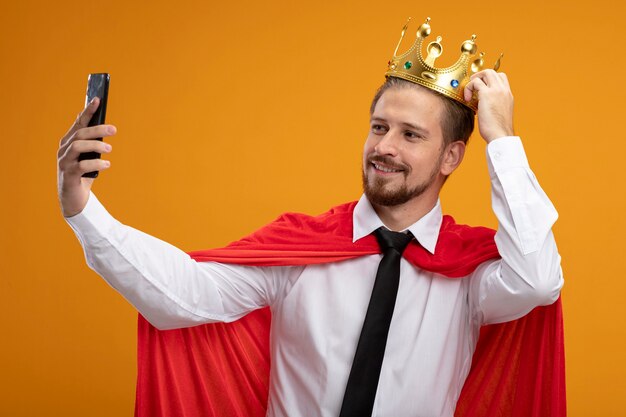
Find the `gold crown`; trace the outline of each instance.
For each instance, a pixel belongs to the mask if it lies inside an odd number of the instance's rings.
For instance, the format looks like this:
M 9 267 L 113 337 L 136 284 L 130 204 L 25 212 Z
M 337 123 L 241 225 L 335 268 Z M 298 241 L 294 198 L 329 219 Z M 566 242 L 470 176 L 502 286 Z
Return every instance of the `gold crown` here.
M 441 43 L 442 37 L 440 36 L 426 47 L 427 57 L 423 59 L 422 52 L 422 46 L 425 38 L 429 36 L 431 31 L 429 18 L 418 28 L 416 40 L 409 50 L 398 57 L 397 53 L 411 18 L 409 18 L 402 30 L 401 37 L 396 47 L 392 58 L 388 63 L 388 69 L 385 75 L 404 79 L 416 83 L 450 97 L 477 112 L 478 101 L 475 95 L 470 102 L 466 102 L 463 95 L 464 87 L 469 81 L 471 75 L 483 69 L 484 63 L 482 51 L 478 58 L 472 61 L 476 55 L 477 47 L 475 43 L 476 35 L 472 35 L 471 39 L 463 42 L 461 46 L 461 55 L 456 63 L 446 68 L 438 68 L 434 66 L 435 60 L 443 53 L 443 47 Z M 502 53 L 494 65 L 494 70 L 499 70 Z

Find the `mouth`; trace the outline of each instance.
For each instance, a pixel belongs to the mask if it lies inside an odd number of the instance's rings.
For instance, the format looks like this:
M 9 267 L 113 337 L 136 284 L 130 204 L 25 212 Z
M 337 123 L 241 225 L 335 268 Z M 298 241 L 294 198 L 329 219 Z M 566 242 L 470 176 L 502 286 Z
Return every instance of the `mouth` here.
M 404 169 L 403 168 L 387 164 L 382 163 L 378 161 L 370 161 L 370 164 L 373 168 L 377 174 L 384 175 L 390 175 L 400 173 L 404 171 Z
M 375 162 L 372 162 L 372 166 L 378 171 L 380 171 L 389 174 L 396 172 L 402 172 L 402 170 L 400 169 L 393 168 L 387 167 L 383 165 L 379 164 Z

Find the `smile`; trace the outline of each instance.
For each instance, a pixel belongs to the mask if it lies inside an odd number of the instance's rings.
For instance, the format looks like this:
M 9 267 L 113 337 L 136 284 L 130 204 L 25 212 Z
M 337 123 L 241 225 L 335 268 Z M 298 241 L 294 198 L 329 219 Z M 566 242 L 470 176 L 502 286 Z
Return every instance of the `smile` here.
M 379 164 L 375 162 L 372 162 L 373 167 L 377 170 L 386 173 L 397 173 L 403 171 L 402 169 L 398 169 L 392 168 L 382 165 Z

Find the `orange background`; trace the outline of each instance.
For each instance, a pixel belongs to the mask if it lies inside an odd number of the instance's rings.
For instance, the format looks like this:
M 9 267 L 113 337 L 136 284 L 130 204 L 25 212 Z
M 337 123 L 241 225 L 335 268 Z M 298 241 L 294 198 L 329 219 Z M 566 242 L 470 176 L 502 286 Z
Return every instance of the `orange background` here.
M 95 193 L 117 219 L 188 250 L 218 246 L 242 236 L 287 210 L 316 213 L 360 195 L 360 155 L 367 130 L 369 101 L 378 86 L 407 15 L 415 17 L 408 39 L 425 16 L 432 17 L 433 35 L 444 34 L 444 64 L 454 61 L 461 43 L 476 31 L 478 44 L 490 64 L 501 50 L 506 53 L 501 69 L 509 74 L 516 98 L 516 129 L 523 139 L 533 169 L 561 215 L 554 230 L 563 259 L 569 416 L 626 416 L 623 405 L 626 341 L 622 238 L 626 235 L 624 183 L 624 25 L 625 3 L 596 0 L 583 6 L 569 0 L 508 2 L 494 0 L 472 3 L 455 0 L 422 7 L 417 2 L 323 1 L 301 3 L 288 1 L 170 2 L 158 1 L 50 2 L 4 1 L 0 8 L 0 111 L 2 138 L 0 233 L 0 416 L 132 416 L 134 395 L 136 312 L 86 266 L 79 243 L 60 215 L 55 186 L 57 142 L 82 108 L 88 72 L 111 72 L 110 100 L 107 120 L 119 128 L 112 142 L 112 168 L 96 180 Z M 482 139 L 475 135 L 463 166 L 443 188 L 443 208 L 462 222 L 496 226 L 490 207 L 489 186 Z

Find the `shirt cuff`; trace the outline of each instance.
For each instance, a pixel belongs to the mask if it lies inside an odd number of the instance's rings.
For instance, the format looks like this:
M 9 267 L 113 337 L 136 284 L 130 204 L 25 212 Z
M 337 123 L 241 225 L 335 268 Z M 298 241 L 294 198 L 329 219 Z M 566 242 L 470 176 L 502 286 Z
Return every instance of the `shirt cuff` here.
M 513 168 L 529 168 L 529 164 L 521 141 L 520 137 L 516 136 L 507 136 L 495 140 L 489 143 L 486 149 L 489 174 L 492 179 L 497 173 L 503 170 Z
M 76 234 L 83 246 L 92 246 L 105 238 L 110 230 L 118 223 L 109 213 L 99 201 L 91 191 L 87 203 L 81 212 L 73 216 L 64 218 Z

